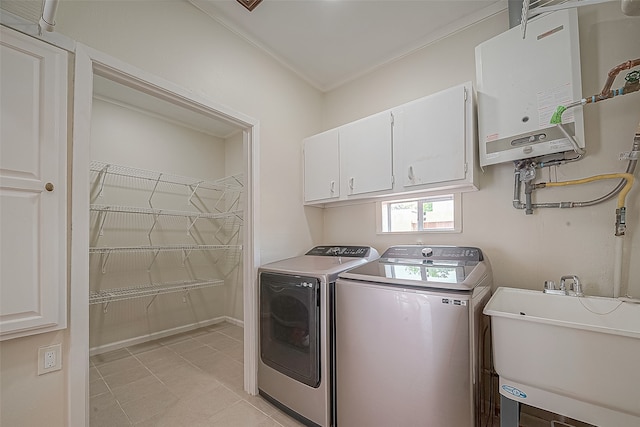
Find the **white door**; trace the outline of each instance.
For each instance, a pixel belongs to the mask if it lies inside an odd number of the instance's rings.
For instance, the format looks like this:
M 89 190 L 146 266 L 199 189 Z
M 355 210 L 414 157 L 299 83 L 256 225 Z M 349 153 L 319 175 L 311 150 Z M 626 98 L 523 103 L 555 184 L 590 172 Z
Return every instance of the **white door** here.
M 343 180 L 347 195 L 355 195 L 392 189 L 393 184 L 392 165 L 392 120 L 390 111 L 386 111 L 349 124 L 339 128 L 339 139 L 341 160 L 343 167 L 341 176 Z
M 67 82 L 67 52 L 2 26 L 0 42 L 0 87 L 1 93 L 0 130 L 0 242 L 0 340 L 60 329 L 66 327 L 66 236 Z
M 305 202 L 310 202 L 328 199 L 336 198 L 340 196 L 340 186 L 338 132 L 337 128 L 307 138 L 303 140 L 304 160 L 304 198 Z
M 466 179 L 466 150 L 465 87 L 461 85 L 437 93 L 404 105 L 393 111 L 396 118 L 394 132 L 399 150 L 401 166 L 399 171 L 404 187 L 410 187 Z

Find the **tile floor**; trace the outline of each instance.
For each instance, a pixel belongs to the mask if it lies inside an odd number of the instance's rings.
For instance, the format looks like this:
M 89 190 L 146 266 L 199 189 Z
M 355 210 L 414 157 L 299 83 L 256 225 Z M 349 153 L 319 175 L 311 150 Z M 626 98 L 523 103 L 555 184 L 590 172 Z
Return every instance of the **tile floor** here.
M 221 323 L 181 334 L 91 357 L 90 362 L 90 427 L 202 427 L 206 426 L 237 427 L 304 427 L 300 423 L 279 410 L 259 396 L 250 396 L 243 391 L 243 328 L 227 323 Z M 496 417 L 490 425 L 498 427 L 499 423 Z
M 302 425 L 258 396 L 249 396 L 243 390 L 243 328 L 227 323 L 221 323 L 189 332 L 91 357 L 90 362 L 90 427 L 150 426 L 185 427 L 217 426 L 232 427 L 293 427 Z

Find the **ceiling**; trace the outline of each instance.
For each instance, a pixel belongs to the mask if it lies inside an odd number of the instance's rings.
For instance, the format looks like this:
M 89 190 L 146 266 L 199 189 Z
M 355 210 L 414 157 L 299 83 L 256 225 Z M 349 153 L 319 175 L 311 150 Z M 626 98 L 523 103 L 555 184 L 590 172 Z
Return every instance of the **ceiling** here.
M 146 114 L 150 114 L 162 120 L 214 136 L 223 139 L 227 139 L 239 132 L 240 128 L 222 119 L 217 119 L 188 109 L 176 104 L 119 83 L 113 80 L 94 74 L 94 97 L 119 105 L 124 105 Z
M 328 91 L 445 36 L 507 8 L 507 0 L 263 0 L 251 13 L 235 0 L 188 0 L 195 6 L 212 18 L 249 41 L 272 56 L 318 89 Z

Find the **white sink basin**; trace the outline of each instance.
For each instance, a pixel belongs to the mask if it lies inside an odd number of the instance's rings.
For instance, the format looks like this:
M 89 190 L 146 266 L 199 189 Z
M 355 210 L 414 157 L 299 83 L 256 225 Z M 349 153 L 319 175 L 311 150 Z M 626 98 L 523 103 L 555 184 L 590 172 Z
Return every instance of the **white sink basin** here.
M 484 313 L 491 316 L 494 360 L 495 368 L 500 377 L 500 394 L 513 400 L 589 423 L 605 427 L 640 426 L 640 305 L 609 298 L 593 297 L 578 297 L 547 294 L 543 292 L 502 287 L 497 290 L 485 307 Z

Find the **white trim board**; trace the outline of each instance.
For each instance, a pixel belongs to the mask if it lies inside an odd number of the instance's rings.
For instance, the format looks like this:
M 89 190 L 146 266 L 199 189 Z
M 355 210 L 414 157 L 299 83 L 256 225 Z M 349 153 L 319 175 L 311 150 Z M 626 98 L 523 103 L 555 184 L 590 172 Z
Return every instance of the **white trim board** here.
M 127 339 L 116 342 L 90 348 L 89 352 L 89 356 L 93 356 L 135 345 L 141 344 L 170 336 L 195 330 L 201 328 L 225 322 L 238 326 L 244 327 L 244 322 L 241 320 L 232 318 L 228 316 L 222 316 L 205 321 L 193 323 L 140 336 Z

